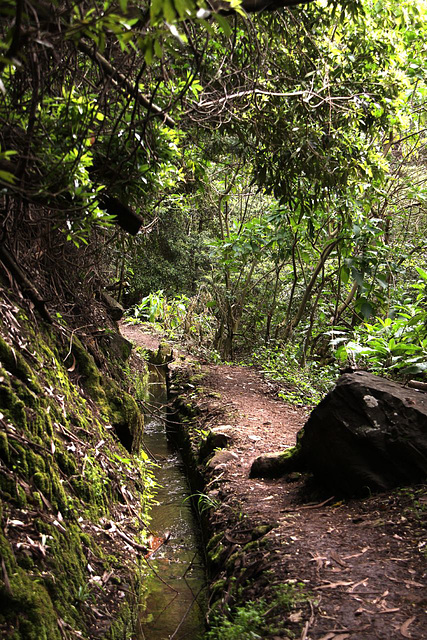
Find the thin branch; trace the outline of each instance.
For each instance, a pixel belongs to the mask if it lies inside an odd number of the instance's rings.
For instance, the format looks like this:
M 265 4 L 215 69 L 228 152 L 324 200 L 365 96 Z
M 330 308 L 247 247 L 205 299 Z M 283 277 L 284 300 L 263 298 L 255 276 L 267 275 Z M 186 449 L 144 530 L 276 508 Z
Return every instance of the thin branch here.
M 154 112 L 153 115 L 161 117 L 166 125 L 172 128 L 176 127 L 175 121 L 162 110 L 164 109 L 153 103 L 139 91 L 138 86 L 129 81 L 124 75 L 120 73 L 98 52 L 91 49 L 87 44 L 80 40 L 78 47 L 84 54 L 90 57 L 93 61 L 97 62 L 104 71 L 108 75 L 120 86 L 127 92 L 134 96 L 137 101 L 146 109 L 150 112 Z

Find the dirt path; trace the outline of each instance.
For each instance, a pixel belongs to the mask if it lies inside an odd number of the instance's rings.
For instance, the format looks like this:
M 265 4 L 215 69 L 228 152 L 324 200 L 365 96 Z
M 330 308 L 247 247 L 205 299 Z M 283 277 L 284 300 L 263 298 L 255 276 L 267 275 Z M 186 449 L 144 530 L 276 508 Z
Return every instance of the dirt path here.
M 268 535 L 274 540 L 270 555 L 274 555 L 274 574 L 284 580 L 303 581 L 319 602 L 307 622 L 306 638 L 343 640 L 348 637 L 359 640 L 395 638 L 427 639 L 426 590 L 427 562 L 422 553 L 425 536 L 420 519 L 427 511 L 425 495 L 418 507 L 414 505 L 409 493 L 404 490 L 363 500 L 337 501 L 333 496 L 322 506 L 325 496 L 310 505 L 303 499 L 304 479 L 288 482 L 284 479 L 264 481 L 248 478 L 253 458 L 262 453 L 281 450 L 286 445 L 294 444 L 296 433 L 306 419 L 305 411 L 291 407 L 272 396 L 270 387 L 255 370 L 237 367 L 218 366 L 209 368 L 203 384 L 207 389 L 218 392 L 222 398 L 217 400 L 235 416 L 230 422 L 236 425 L 231 451 L 238 457 L 229 459 L 221 477 L 221 492 L 244 504 L 245 513 L 259 522 L 277 524 Z
M 228 539 L 238 546 L 239 526 L 230 521 L 230 509 L 244 514 L 245 521 L 257 525 L 272 525 L 260 558 L 268 573 L 270 583 L 301 583 L 312 596 L 310 607 L 284 615 L 283 627 L 294 631 L 301 640 L 377 640 L 409 638 L 420 640 L 427 638 L 427 602 L 426 581 L 427 571 L 425 525 L 427 506 L 426 492 L 419 488 L 382 494 L 363 500 L 341 501 L 327 494 L 307 492 L 307 478 L 295 475 L 277 480 L 249 479 L 249 471 L 253 459 L 262 453 L 280 450 L 295 443 L 295 435 L 305 422 L 307 414 L 304 410 L 287 405 L 276 397 L 274 387 L 254 369 L 222 365 L 202 367 L 201 388 L 195 390 L 192 384 L 187 392 L 190 400 L 198 405 L 202 428 L 222 427 L 222 431 L 232 437 L 228 450 L 216 454 L 210 465 L 212 496 L 223 505 L 212 516 L 218 530 L 228 531 Z M 266 583 L 264 572 L 254 573 L 248 596 L 259 597 Z M 285 632 L 271 638 L 289 637 Z

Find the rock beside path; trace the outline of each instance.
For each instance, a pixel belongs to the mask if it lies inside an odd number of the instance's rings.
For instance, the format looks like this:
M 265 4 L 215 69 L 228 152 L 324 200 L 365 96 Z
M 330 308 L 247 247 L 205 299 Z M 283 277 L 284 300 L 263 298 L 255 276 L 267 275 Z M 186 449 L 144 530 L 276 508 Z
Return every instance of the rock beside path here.
M 317 479 L 338 494 L 362 494 L 425 481 L 427 477 L 427 394 L 409 388 L 366 372 L 357 372 L 341 376 L 334 388 L 313 411 L 298 438 L 296 457 L 289 456 L 289 467 L 280 459 L 281 473 L 295 470 L 296 466 L 312 471 Z M 257 459 L 252 467 L 251 476 L 262 476 L 264 471 L 262 460 Z

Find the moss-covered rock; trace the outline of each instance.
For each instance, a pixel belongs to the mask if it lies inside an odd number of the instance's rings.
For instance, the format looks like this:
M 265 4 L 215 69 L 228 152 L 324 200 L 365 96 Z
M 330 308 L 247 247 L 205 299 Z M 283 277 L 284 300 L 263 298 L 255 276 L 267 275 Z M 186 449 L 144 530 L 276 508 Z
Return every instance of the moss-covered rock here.
M 166 342 L 161 342 L 157 351 L 155 354 L 151 355 L 150 360 L 151 363 L 157 365 L 165 365 L 173 360 L 173 350 L 171 346 Z
M 264 454 L 256 458 L 251 465 L 250 474 L 251 478 L 259 477 L 268 478 L 276 478 L 284 476 L 285 474 L 304 469 L 301 454 L 301 446 L 298 444 L 283 451 Z
M 74 357 L 78 372 L 81 377 L 83 387 L 90 397 L 96 402 L 104 404 L 106 401 L 105 393 L 102 387 L 101 380 L 101 374 L 92 356 L 87 351 L 79 339 L 74 337 L 72 348 L 72 353 Z
M 30 390 L 37 394 L 43 392 L 35 377 L 32 370 L 23 357 L 16 349 L 11 346 L 0 336 L 0 361 L 5 369 L 14 376 L 15 376 L 27 385 Z
M 130 452 L 139 452 L 141 445 L 143 432 L 144 422 L 143 416 L 134 398 L 124 391 L 111 378 L 104 378 L 104 386 L 106 401 L 106 411 L 109 418 L 122 445 Z

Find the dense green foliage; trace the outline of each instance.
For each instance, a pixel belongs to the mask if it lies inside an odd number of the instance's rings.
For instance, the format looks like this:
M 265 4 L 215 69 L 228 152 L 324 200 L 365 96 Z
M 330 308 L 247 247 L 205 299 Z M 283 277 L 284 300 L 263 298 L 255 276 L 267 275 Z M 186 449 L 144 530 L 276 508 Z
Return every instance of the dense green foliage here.
M 365 367 L 422 374 L 423 345 L 424 299 L 413 297 L 419 271 L 425 263 L 426 173 L 426 1 L 316 3 L 249 16 L 235 2 L 230 16 L 213 13 L 192 2 L 106 2 L 97 4 L 54 2 L 50 13 L 42 3 L 30 11 L 22 1 L 9 0 L 3 9 L 0 116 L 2 124 L 0 177 L 5 208 L 3 231 L 7 242 L 38 275 L 40 288 L 47 285 L 45 272 L 64 295 L 85 287 L 89 297 L 108 280 L 126 306 L 142 304 L 132 315 L 138 317 L 155 291 L 162 291 L 168 300 L 163 314 L 169 330 L 179 328 L 208 352 L 229 360 L 246 356 L 277 364 L 276 352 L 291 353 L 302 369 L 354 359 L 355 344 Z M 133 240 L 116 233 L 117 202 L 141 216 L 142 230 Z M 64 283 L 60 255 L 68 255 L 73 268 Z M 383 323 L 387 330 L 391 358 L 382 359 Z M 186 307 L 179 320 L 168 319 L 178 308 L 173 296 Z M 116 197 L 113 209 L 105 202 Z

